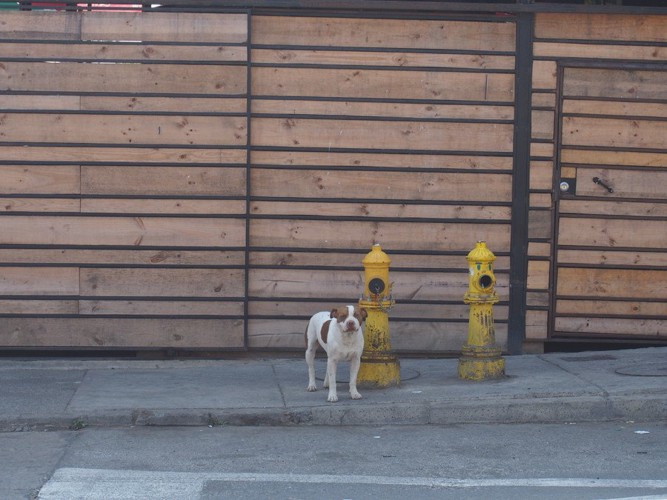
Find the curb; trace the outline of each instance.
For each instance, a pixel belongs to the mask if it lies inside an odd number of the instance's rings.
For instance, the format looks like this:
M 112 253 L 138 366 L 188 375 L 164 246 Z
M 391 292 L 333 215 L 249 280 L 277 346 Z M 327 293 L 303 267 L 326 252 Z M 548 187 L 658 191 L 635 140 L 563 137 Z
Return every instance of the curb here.
M 295 408 L 217 409 L 139 410 L 106 412 L 102 414 L 54 415 L 47 417 L 20 417 L 0 419 L 0 432 L 79 430 L 85 428 L 102 428 L 144 426 L 292 426 L 309 425 L 332 426 L 381 425 L 449 425 L 474 424 L 579 423 L 630 420 L 635 421 L 663 420 L 667 414 L 667 399 L 663 397 L 639 397 L 611 398 L 607 396 L 585 396 L 581 397 L 514 399 L 500 404 L 486 400 L 459 402 L 432 402 L 415 405 L 406 403 L 375 405 L 337 405 Z

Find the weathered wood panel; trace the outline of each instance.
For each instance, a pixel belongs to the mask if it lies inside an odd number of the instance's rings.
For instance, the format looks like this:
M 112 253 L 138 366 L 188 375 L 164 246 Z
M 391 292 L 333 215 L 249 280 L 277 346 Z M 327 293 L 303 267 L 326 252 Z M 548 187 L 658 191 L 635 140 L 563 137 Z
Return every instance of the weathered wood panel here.
M 603 336 L 609 338 L 609 336 L 630 337 L 648 337 L 663 336 L 667 335 L 667 321 L 658 319 L 629 319 L 589 317 L 583 318 L 557 317 L 555 327 L 557 331 L 571 333 Z
M 81 36 L 82 40 L 147 41 L 178 42 L 213 43 L 245 43 L 247 39 L 247 15 L 243 13 L 235 14 L 214 14 L 204 15 L 197 13 L 161 13 L 153 12 L 148 15 L 140 13 L 124 13 L 108 12 L 101 16 L 96 12 L 85 12 L 81 14 Z
M 450 54 L 402 52 L 376 52 L 348 50 L 344 51 L 309 49 L 305 50 L 287 49 L 280 49 L 253 49 L 251 57 L 254 63 L 264 64 L 315 65 L 366 66 L 375 66 L 409 68 L 444 68 L 490 70 L 514 70 L 514 56 L 485 54 Z
M 599 269 L 573 268 L 560 268 L 558 278 L 558 294 L 562 296 L 578 296 L 587 298 L 598 297 L 636 298 L 667 299 L 667 270 Z
M 152 268 L 144 269 L 129 269 L 81 268 L 80 273 L 81 296 L 103 296 L 148 297 L 152 296 L 195 297 L 242 297 L 244 292 L 244 271 L 237 269 L 158 269 Z
M 70 199 L 62 198 L 15 198 L 0 198 L 0 211 L 9 212 L 50 212 L 67 213 L 65 212 L 77 213 L 81 211 L 81 203 L 79 199 L 75 198 Z
M 12 162 L 35 162 L 100 163 L 107 162 L 115 164 L 126 162 L 134 164 L 139 163 L 157 163 L 162 165 L 166 163 L 183 164 L 205 163 L 210 164 L 245 164 L 247 154 L 245 149 L 199 148 L 195 149 L 159 147 L 115 147 L 111 148 L 102 146 L 65 146 L 59 144 L 47 146 L 3 146 L 2 151 L 5 161 Z
M 369 248 L 375 243 L 380 242 L 384 248 L 396 250 L 426 251 L 436 249 L 440 251 L 468 249 L 474 248 L 475 242 L 481 240 L 493 243 L 494 251 L 509 251 L 509 224 L 434 223 L 392 222 L 345 221 L 275 220 L 263 220 L 259 219 L 254 221 L 250 228 L 250 246 L 325 249 L 338 249 Z
M 556 307 L 558 312 L 562 314 L 595 315 L 601 315 L 609 317 L 618 316 L 634 316 L 638 317 L 647 316 L 663 316 L 667 315 L 667 302 L 618 301 L 590 300 L 583 300 L 558 300 Z
M 585 249 L 572 250 L 560 249 L 558 255 L 559 263 L 566 264 L 579 264 L 599 266 L 639 266 L 661 268 L 667 267 L 667 252 L 661 251 L 646 251 L 643 249 L 638 249 L 634 251 L 621 251 L 612 248 L 606 249 L 583 250 Z
M 0 311 L 5 315 L 64 315 L 62 314 L 71 315 L 79 313 L 79 304 L 78 300 L 48 300 L 22 299 L 18 299 L 0 300 Z
M 39 217 L 21 216 L 5 216 L 3 220 L 3 230 L 0 234 L 0 244 L 15 245 L 36 245 L 137 246 L 162 246 L 167 248 L 184 247 L 236 247 L 245 245 L 245 221 L 241 219 L 225 218 L 197 218 L 140 217 L 69 217 L 43 216 Z
M 3 62 L 3 69 L 0 73 L 0 90 L 25 91 L 73 92 L 82 93 L 86 92 L 165 93 L 229 95 L 245 94 L 247 69 L 242 66 L 195 65 L 181 64 L 84 64 L 73 62 L 62 62 L 55 64 L 35 62 Z
M 363 116 L 370 117 L 383 117 L 429 119 L 445 118 L 450 119 L 502 120 L 513 120 L 513 106 L 503 105 L 455 104 L 441 104 L 437 103 L 421 104 L 391 102 L 387 103 L 347 101 L 274 100 L 264 99 L 253 99 L 252 106 L 252 111 L 256 114 L 313 115 L 333 115 L 353 117 Z
M 231 250 L 193 250 L 177 249 L 155 250 L 133 249 L 129 250 L 48 248 L 40 249 L 21 248 L 13 249 L 0 249 L 0 263 L 7 264 L 38 264 L 47 262 L 53 265 L 142 266 L 146 267 L 157 266 L 161 267 L 174 266 L 234 266 L 238 267 L 244 265 L 244 252 Z
M 201 97 L 162 97 L 128 96 L 124 97 L 81 95 L 73 96 L 51 95 L 0 95 L 0 109 L 10 111 L 22 110 L 45 111 L 103 111 L 121 113 L 146 113 L 150 112 L 191 114 L 196 113 L 225 113 L 244 114 L 246 110 L 246 103 L 244 99 L 228 97 L 215 98 Z
M 4 113 L 0 122 L 0 137 L 3 142 L 65 143 L 112 144 L 162 144 L 185 145 L 218 145 L 245 146 L 247 133 L 246 117 L 163 116 L 125 115 L 27 114 Z M 104 130 L 102 136 L 99 130 Z
M 664 87 L 667 80 L 667 71 L 655 71 L 623 69 L 577 68 L 566 68 L 563 90 L 564 96 L 596 97 L 633 99 L 667 99 L 667 88 Z
M 533 339 L 544 339 L 547 337 L 548 325 L 548 312 L 544 311 L 529 310 L 526 314 L 526 338 Z
M 553 163 L 549 161 L 530 161 L 529 177 L 530 189 L 539 190 L 551 190 L 553 186 Z
M 667 199 L 667 191 L 665 187 L 667 183 L 667 171 L 607 169 L 588 169 L 578 168 L 577 173 L 577 180 L 576 195 L 581 196 L 596 196 L 617 199 L 621 198 Z M 605 188 L 595 183 L 593 178 L 598 178 L 614 190 L 610 193 Z M 654 205 L 659 211 L 661 205 Z
M 567 214 L 597 215 L 630 216 L 646 218 L 657 217 L 667 217 L 667 204 L 659 202 L 653 203 L 645 203 L 634 201 L 630 202 L 618 201 L 615 199 L 611 198 L 603 201 L 593 200 L 569 199 L 560 201 L 560 213 Z
M 146 167 L 122 166 L 82 166 L 81 171 L 81 194 L 128 195 L 147 195 L 214 196 L 245 196 L 246 188 L 246 173 L 244 168 L 216 167 L 160 167 L 156 166 Z
M 100 12 L 62 13 L 55 14 L 48 12 L 3 12 L 2 27 L 2 38 L 11 39 L 29 39 L 113 41 L 145 41 L 219 43 L 243 43 L 247 41 L 247 18 L 245 14 L 218 14 L 205 16 L 189 13 L 152 13 L 148 15 L 137 13 Z
M 633 248 L 634 247 L 649 249 L 663 249 L 667 247 L 667 220 L 646 220 L 639 224 L 635 220 L 627 219 L 564 218 L 560 219 L 559 236 L 559 245 L 565 245 Z
M 246 200 L 219 200 L 177 199 L 156 199 L 94 198 L 94 199 L 81 199 L 79 211 L 83 213 L 120 214 L 199 215 L 221 214 L 245 216 L 246 210 Z
M 667 167 L 667 153 L 634 151 L 630 152 L 622 151 L 591 151 L 575 149 L 562 148 L 561 157 L 562 162 L 567 163 L 578 163 L 598 165 L 614 165 L 637 166 Z
M 76 165 L 49 166 L 41 165 L 0 165 L 0 193 L 5 194 L 80 194 L 80 167 Z
M 512 151 L 513 133 L 512 126 L 508 124 L 467 123 L 405 122 L 377 122 L 360 120 L 344 121 L 305 119 L 277 119 L 261 118 L 253 121 L 252 145 L 257 146 L 335 148 L 362 148 L 369 147 L 380 150 L 398 149 L 437 150 L 484 151 L 507 152 Z
M 244 313 L 244 306 L 242 302 L 226 301 L 202 301 L 190 300 L 186 301 L 170 300 L 157 301 L 153 300 L 81 300 L 79 306 L 79 312 L 83 315 L 141 316 L 211 316 L 215 317 L 224 316 L 242 317 Z
M 251 151 L 252 164 L 257 166 L 274 165 L 320 166 L 377 167 L 386 167 L 415 168 L 423 169 L 432 168 L 500 170 L 511 171 L 512 167 L 512 159 L 510 155 L 438 154 L 408 154 L 394 153 L 388 154 L 381 152 L 368 153 L 362 152 L 335 152 L 331 151 L 321 152 L 295 151 Z
M 376 217 L 402 219 L 457 219 L 510 220 L 511 210 L 509 206 L 496 206 L 453 204 L 446 205 L 423 203 L 417 204 L 399 203 L 391 204 L 349 200 L 343 203 L 309 202 L 286 201 L 267 202 L 255 201 L 251 203 L 250 213 L 259 216 L 281 215 L 294 217 L 299 216 L 310 216 L 314 214 L 335 218 L 340 217 L 371 218 Z
M 475 173 L 382 172 L 364 171 L 352 173 L 345 171 L 266 169 L 253 169 L 251 181 L 254 196 L 269 196 L 275 193 L 276 186 L 281 186 L 280 194 L 285 197 L 295 197 L 333 199 L 368 199 L 425 200 L 478 201 L 483 196 L 483 202 L 507 202 L 511 200 L 511 176 L 502 174 L 495 175 Z M 479 188 L 492 178 L 493 188 L 481 193 Z
M 570 13 L 568 14 L 537 14 L 535 24 L 535 37 L 540 38 L 587 40 L 618 41 L 667 42 L 667 34 L 665 30 L 665 16 L 642 16 L 607 14 L 592 14 Z
M 0 295 L 77 295 L 79 291 L 79 272 L 78 268 L 53 267 L 49 268 L 43 267 L 28 268 L 24 267 L 0 267 Z
M 453 100 L 513 102 L 514 98 L 514 78 L 512 74 L 490 73 L 413 72 L 370 69 L 326 69 L 304 68 L 258 67 L 253 70 L 252 93 L 261 96 L 306 96 L 352 98 Z
M 534 56 L 539 57 L 569 58 L 612 59 L 619 59 L 649 62 L 653 61 L 660 62 L 667 60 L 667 48 L 659 46 L 650 46 L 614 45 L 608 44 L 600 45 L 581 43 L 556 43 L 536 42 L 534 45 Z
M 534 90 L 552 90 L 557 88 L 557 64 L 553 61 L 546 61 L 538 60 L 533 62 L 532 86 Z
M 549 289 L 550 274 L 551 265 L 549 261 L 530 260 L 528 263 L 527 288 L 530 289 Z
M 563 113 L 570 114 L 604 115 L 634 117 L 667 118 L 667 103 L 651 102 L 638 102 L 598 100 L 566 99 L 563 102 Z
M 0 23 L 0 39 L 7 39 L 66 40 L 80 40 L 80 16 L 74 13 L 55 15 L 48 12 L 18 12 L 4 11 Z
M 17 58 L 38 61 L 64 61 L 71 60 L 96 62 L 101 61 L 140 61 L 144 62 L 159 61 L 179 61 L 224 62 L 245 62 L 247 58 L 247 48 L 243 46 L 203 45 L 194 46 L 188 45 L 180 46 L 171 44 L 167 45 L 161 45 L 142 43 L 136 41 L 132 43 L 106 43 L 98 42 L 82 44 L 62 43 L 33 43 L 7 44 L 3 45 L 2 58 Z
M 194 349 L 200 348 L 219 349 L 243 348 L 243 321 L 232 319 L 116 318 L 4 318 L 0 325 L 0 345 L 13 348 L 28 347 L 34 348 L 47 347 L 88 348 L 94 349 L 109 348 L 163 348 L 168 347 Z
M 273 45 L 359 47 L 398 47 L 408 49 L 445 49 L 489 51 L 489 50 L 514 52 L 515 25 L 511 22 L 468 22 L 462 21 L 420 20 L 364 19 L 288 17 L 253 16 L 252 39 L 254 44 Z
M 614 118 L 580 117 L 568 116 L 563 118 L 563 144 L 567 146 L 592 146 L 616 148 L 664 148 L 664 138 L 667 131 L 667 122 L 663 121 L 638 119 L 627 120 Z

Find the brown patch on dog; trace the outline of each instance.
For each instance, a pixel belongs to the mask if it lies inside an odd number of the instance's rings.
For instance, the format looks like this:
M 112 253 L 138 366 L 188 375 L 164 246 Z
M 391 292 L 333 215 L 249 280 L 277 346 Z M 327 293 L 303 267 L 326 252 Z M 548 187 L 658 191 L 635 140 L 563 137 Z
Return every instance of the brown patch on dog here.
M 331 311 L 330 316 L 332 318 L 336 318 L 337 321 L 340 322 L 344 321 L 348 316 L 348 307 L 345 305 L 334 309 Z
M 320 334 L 321 334 L 322 341 L 326 344 L 327 342 L 329 327 L 331 320 L 327 320 L 322 326 Z
M 360 324 L 364 322 L 368 315 L 366 309 L 362 308 L 358 310 L 355 309 L 354 317 L 358 320 Z

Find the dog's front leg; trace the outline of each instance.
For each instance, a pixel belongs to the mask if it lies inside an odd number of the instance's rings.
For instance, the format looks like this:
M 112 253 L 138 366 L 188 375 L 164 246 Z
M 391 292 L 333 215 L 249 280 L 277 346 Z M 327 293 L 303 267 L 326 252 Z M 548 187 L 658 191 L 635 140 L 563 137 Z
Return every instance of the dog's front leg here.
M 357 378 L 360 366 L 360 359 L 355 356 L 350 363 L 350 374 L 349 391 L 352 399 L 361 399 L 362 397 L 360 393 L 358 392 L 356 382 L 357 384 Z
M 336 376 L 337 364 L 335 360 L 330 357 L 327 361 L 327 377 L 329 385 L 329 389 L 327 401 L 331 402 L 338 402 L 336 383 Z
M 316 351 L 316 347 L 309 345 L 305 355 L 308 369 L 308 375 L 309 379 L 307 389 L 310 393 L 317 390 L 316 386 L 315 371 L 314 363 Z

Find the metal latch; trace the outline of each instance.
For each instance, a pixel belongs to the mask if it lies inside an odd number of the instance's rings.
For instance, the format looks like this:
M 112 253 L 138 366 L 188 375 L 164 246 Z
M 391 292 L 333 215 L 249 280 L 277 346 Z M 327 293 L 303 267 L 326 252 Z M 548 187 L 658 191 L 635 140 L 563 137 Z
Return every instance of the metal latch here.
M 593 179 L 592 179 L 594 183 L 599 185 L 606 189 L 609 193 L 613 193 L 614 191 L 612 187 L 611 187 L 604 181 L 598 177 L 593 177 Z

